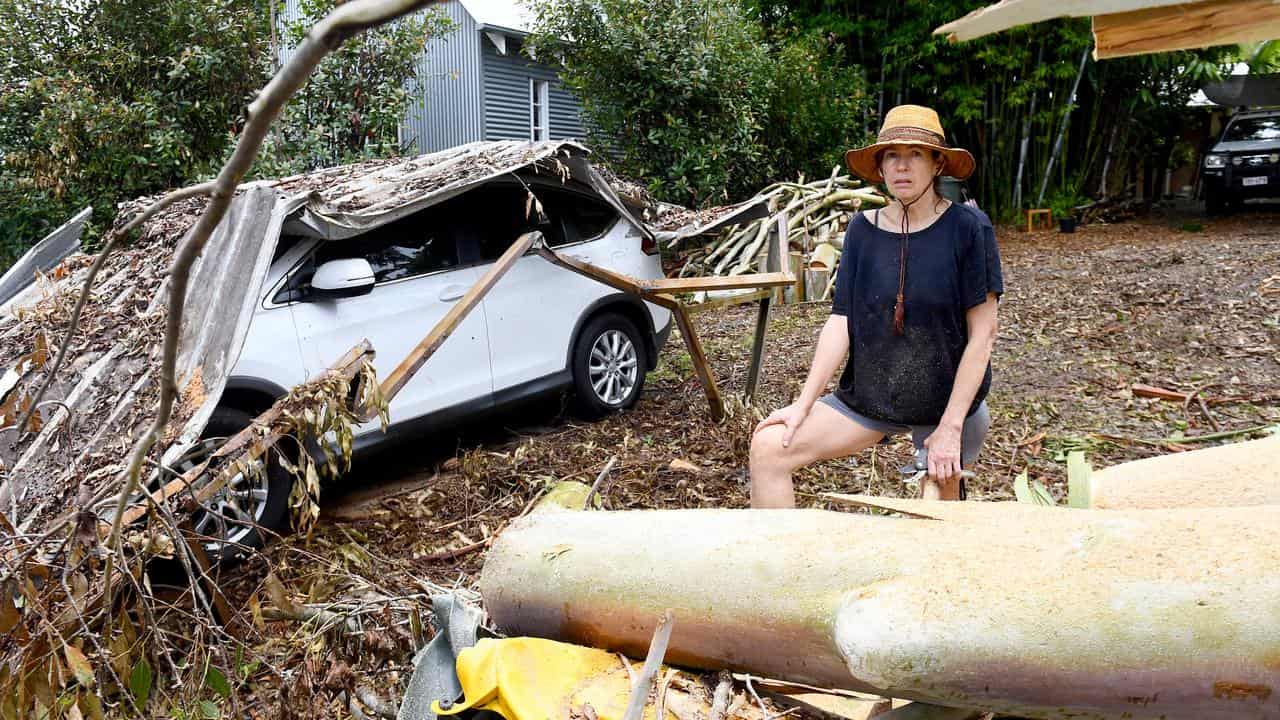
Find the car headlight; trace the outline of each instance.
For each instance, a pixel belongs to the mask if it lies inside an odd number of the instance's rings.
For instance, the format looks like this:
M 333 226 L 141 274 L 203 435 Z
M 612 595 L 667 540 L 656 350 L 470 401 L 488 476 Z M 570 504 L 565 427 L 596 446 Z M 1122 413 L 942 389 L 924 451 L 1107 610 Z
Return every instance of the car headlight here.
M 1273 153 L 1269 155 L 1269 162 L 1273 164 L 1280 163 L 1280 153 Z
M 1232 157 L 1232 164 L 1235 166 L 1239 166 L 1243 163 L 1243 159 L 1240 157 Z
M 1205 156 L 1204 161 L 1204 168 L 1221 168 L 1225 167 L 1226 161 L 1226 156 L 1220 155 L 1210 154 Z

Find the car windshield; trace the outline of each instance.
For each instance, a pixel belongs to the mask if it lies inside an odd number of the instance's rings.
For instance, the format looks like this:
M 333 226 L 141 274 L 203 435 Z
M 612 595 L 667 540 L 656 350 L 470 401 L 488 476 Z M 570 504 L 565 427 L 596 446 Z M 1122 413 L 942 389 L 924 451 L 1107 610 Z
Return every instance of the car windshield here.
M 1263 117 L 1261 118 L 1246 118 L 1240 119 L 1230 125 L 1224 136 L 1223 141 L 1265 141 L 1280 140 L 1280 117 Z

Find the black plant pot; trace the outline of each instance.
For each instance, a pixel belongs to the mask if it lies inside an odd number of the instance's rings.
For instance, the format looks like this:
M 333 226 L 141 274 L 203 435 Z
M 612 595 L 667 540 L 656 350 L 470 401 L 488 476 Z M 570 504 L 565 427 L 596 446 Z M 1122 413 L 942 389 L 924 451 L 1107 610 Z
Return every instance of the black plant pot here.
M 1061 233 L 1074 233 L 1076 228 L 1076 219 L 1073 217 L 1060 218 L 1059 224 Z

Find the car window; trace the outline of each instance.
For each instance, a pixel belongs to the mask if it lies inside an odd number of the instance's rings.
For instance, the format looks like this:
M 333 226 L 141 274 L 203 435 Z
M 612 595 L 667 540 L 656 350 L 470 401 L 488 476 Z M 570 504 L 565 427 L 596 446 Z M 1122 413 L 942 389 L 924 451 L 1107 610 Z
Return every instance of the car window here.
M 363 258 L 368 261 L 379 284 L 454 268 L 460 264 L 456 235 L 447 224 L 441 222 L 439 214 L 426 211 L 380 227 L 362 235 L 347 239 L 324 242 L 304 260 L 285 286 L 273 297 L 273 302 L 282 303 L 303 300 L 309 296 L 311 280 L 317 268 L 327 262 L 340 259 Z
M 1275 141 L 1280 140 L 1280 117 L 1261 117 L 1259 118 L 1241 118 L 1232 123 L 1225 132 L 1223 141 Z
M 564 226 L 566 242 L 578 242 L 590 240 L 600 237 L 611 227 L 618 218 L 617 212 L 602 200 L 592 195 L 568 189 L 549 188 L 535 190 L 543 204 L 547 214 L 560 219 Z

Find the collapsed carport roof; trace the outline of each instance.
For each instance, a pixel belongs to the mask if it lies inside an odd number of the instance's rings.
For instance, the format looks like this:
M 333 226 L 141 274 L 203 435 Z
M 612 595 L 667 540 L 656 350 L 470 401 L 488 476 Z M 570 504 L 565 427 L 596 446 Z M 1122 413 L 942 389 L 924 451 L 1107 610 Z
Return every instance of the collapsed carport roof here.
M 971 40 L 1018 26 L 1064 17 L 1092 17 L 1095 42 L 1095 60 L 1149 53 L 1266 40 L 1280 37 L 1280 3 L 1268 0 L 1003 0 L 936 29 L 933 34 L 943 34 L 955 41 Z

